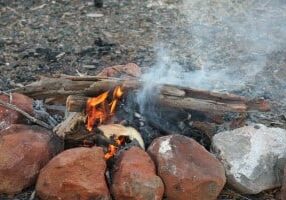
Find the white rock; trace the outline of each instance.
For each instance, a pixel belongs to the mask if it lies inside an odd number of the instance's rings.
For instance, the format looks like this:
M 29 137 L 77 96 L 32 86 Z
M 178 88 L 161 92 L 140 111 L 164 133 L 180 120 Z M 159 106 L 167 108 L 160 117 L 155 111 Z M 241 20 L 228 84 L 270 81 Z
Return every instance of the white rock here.
M 212 145 L 213 151 L 216 155 L 223 163 L 226 171 L 228 183 L 242 193 L 249 194 L 255 194 L 265 190 L 280 186 L 283 175 L 283 171 L 286 161 L 286 130 L 278 128 L 269 128 L 260 124 L 243 127 L 232 131 L 227 131 L 216 134 L 213 138 Z
M 105 16 L 103 14 L 99 13 L 89 13 L 85 16 L 93 18 L 99 18 Z

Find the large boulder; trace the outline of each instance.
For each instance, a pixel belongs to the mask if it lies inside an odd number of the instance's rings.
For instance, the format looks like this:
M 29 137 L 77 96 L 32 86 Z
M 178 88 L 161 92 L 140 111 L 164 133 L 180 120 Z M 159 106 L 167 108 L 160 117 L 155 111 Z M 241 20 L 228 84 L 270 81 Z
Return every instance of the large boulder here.
M 188 199 L 197 200 L 215 200 L 224 186 L 226 181 L 225 172 L 221 163 L 201 145 L 194 140 L 185 136 L 179 135 L 171 135 L 158 138 L 154 140 L 148 149 L 148 152 L 156 163 L 158 174 L 163 180 L 165 187 L 165 195 L 170 200 L 184 200 Z
M 105 179 L 106 163 L 104 159 L 104 154 L 102 148 L 97 147 L 89 148 L 80 147 L 64 151 L 56 156 L 41 170 L 36 186 L 36 191 L 39 197 L 43 200 L 55 200 L 59 199 L 64 200 L 89 200 L 93 199 L 104 200 L 109 200 L 110 196 L 106 181 Z
M 11 100 L 10 97 L 10 96 L 9 96 L 5 94 L 0 95 L 0 99 L 5 102 L 8 103 L 10 103 L 16 106 L 20 109 L 32 115 L 33 115 L 33 100 L 30 98 L 24 95 L 16 93 L 12 93 L 11 95 Z M 0 130 L 1 130 L 8 127 L 9 125 L 19 123 L 24 123 L 27 121 L 25 117 L 21 114 L 18 112 L 5 107 L 1 105 L 0 106 Z
M 124 199 L 133 200 L 161 200 L 163 196 L 164 190 L 164 186 L 162 181 L 156 174 L 155 165 L 149 156 L 145 151 L 137 147 L 133 147 L 121 154 L 115 165 L 112 187 L 112 191 L 113 195 L 116 200 L 126 200 Z
M 5 129 L 0 132 L 0 193 L 13 194 L 17 193 L 21 191 L 25 188 L 30 186 L 34 184 L 37 178 L 37 176 L 41 168 L 47 163 L 54 153 L 52 150 L 54 149 L 54 145 L 51 142 L 51 133 L 45 129 L 43 129 L 37 126 L 17 125 L 13 125 Z
M 283 170 L 286 159 L 286 130 L 279 128 L 269 128 L 260 124 L 256 124 L 236 129 L 235 130 L 222 132 L 215 135 L 212 142 L 213 151 L 224 164 L 226 171 L 228 183 L 237 190 L 242 193 L 249 194 L 255 194 L 265 190 L 277 187 L 281 185 L 281 180 L 283 176 Z

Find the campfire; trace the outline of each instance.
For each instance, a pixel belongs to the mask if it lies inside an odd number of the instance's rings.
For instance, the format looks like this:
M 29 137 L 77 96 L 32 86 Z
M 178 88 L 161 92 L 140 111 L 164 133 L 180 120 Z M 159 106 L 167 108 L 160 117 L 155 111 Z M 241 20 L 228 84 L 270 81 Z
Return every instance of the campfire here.
M 166 186 L 165 193 L 175 199 L 180 192 L 186 200 L 189 194 L 178 190 L 173 191 L 169 188 L 168 177 L 174 175 L 173 180 L 177 180 L 176 168 L 169 168 L 174 165 L 187 173 L 194 173 L 201 168 L 205 160 L 201 161 L 201 155 L 212 164 L 203 166 L 209 173 L 206 178 L 202 177 L 201 181 L 211 179 L 216 188 L 209 193 L 212 200 L 220 193 L 225 183 L 224 169 L 219 161 L 214 159 L 205 149 L 210 149 L 211 140 L 218 128 L 227 127 L 234 129 L 245 125 L 247 113 L 251 111 L 267 111 L 271 108 L 267 101 L 260 99 L 248 99 L 238 95 L 208 91 L 174 85 L 163 84 L 157 85 L 153 89 L 152 99 L 142 113 L 136 96 L 141 90 L 144 83 L 130 75 L 126 77 L 90 76 L 79 77 L 62 75 L 54 78 L 46 78 L 17 90 L 17 92 L 27 95 L 35 99 L 44 99 L 49 111 L 58 112 L 62 110 L 69 112 L 67 117 L 53 129 L 54 134 L 61 138 L 65 144 L 66 154 L 71 154 L 78 149 L 85 151 L 95 148 L 99 155 L 98 159 L 102 166 L 103 185 L 109 184 L 112 195 L 119 196 L 127 192 L 121 184 L 130 184 L 131 189 L 139 181 L 144 181 L 153 186 L 145 191 L 156 188 L 154 199 L 161 199 L 164 191 L 163 179 Z M 35 123 L 46 128 L 55 126 L 43 117 L 41 120 L 7 102 L 0 101 L 0 103 L 11 109 L 19 111 Z M 191 147 L 196 148 L 200 155 L 193 155 L 201 167 L 190 170 L 183 167 L 180 163 L 193 162 L 187 156 L 193 153 L 183 151 L 192 151 Z M 49 175 L 41 175 L 36 188 L 40 188 L 48 183 Z M 73 163 L 89 162 L 78 157 Z M 207 190 L 209 183 L 202 181 L 201 186 Z M 42 197 L 48 194 L 41 189 L 37 189 Z M 107 169 L 110 173 L 105 174 L 105 162 L 109 163 Z M 160 173 L 161 179 L 156 173 L 155 164 Z M 138 187 L 147 187 L 145 183 L 140 183 Z M 181 183 L 179 187 L 186 188 L 185 183 Z M 135 173 L 137 178 L 132 177 L 129 173 Z M 128 176 L 131 180 L 120 181 Z M 122 172 L 125 166 L 129 166 L 128 170 Z M 154 177 L 150 180 L 144 180 L 149 176 Z M 105 195 L 110 196 L 107 188 Z M 215 167 L 215 170 L 207 168 L 211 166 Z M 205 194 L 202 193 L 198 195 L 203 198 Z M 148 147 L 148 155 L 144 149 Z M 176 158 L 179 163 L 173 163 Z M 49 173 L 44 170 L 41 174 Z M 130 156 L 128 152 L 135 152 Z M 55 169 L 62 169 L 62 167 L 55 167 Z M 105 184 L 105 175 L 108 179 Z M 74 152 L 75 159 L 78 154 Z M 172 171 L 165 174 L 168 169 Z M 173 164 L 169 166 L 168 161 Z M 198 184 L 194 182 L 187 184 Z M 50 184 L 47 188 L 54 186 Z M 188 167 L 194 164 L 189 163 Z M 145 169 L 149 170 L 143 173 Z M 50 117 L 49 113 L 45 112 Z
M 96 97 L 92 97 L 87 99 L 86 106 L 86 127 L 89 132 L 93 130 L 95 126 L 100 128 L 101 131 L 105 127 L 100 125 L 108 123 L 112 118 L 115 114 L 117 106 L 118 106 L 119 102 L 123 95 L 123 88 L 120 86 L 116 86 L 112 93 L 112 96 L 110 97 L 111 92 L 107 91 L 103 93 Z M 125 145 L 128 139 L 132 138 L 131 135 L 120 135 L 118 128 L 113 131 L 113 133 L 109 134 L 108 139 L 109 137 L 112 143 L 107 146 L 107 151 L 103 157 L 107 160 L 113 157 L 117 153 L 118 149 Z M 107 136 L 108 130 L 104 130 L 104 135 Z M 107 99 L 111 98 L 110 103 Z M 137 134 L 138 139 L 140 136 L 140 134 Z M 142 140 L 140 137 L 139 141 L 141 142 Z
M 115 113 L 116 107 L 119 101 L 123 94 L 122 86 L 118 86 L 114 89 L 112 99 L 110 103 L 106 100 L 108 99 L 109 92 L 105 92 L 96 97 L 88 98 L 86 105 L 87 121 L 87 125 L 86 123 L 87 130 L 91 131 L 93 129 L 94 125 L 99 125 L 107 122 Z

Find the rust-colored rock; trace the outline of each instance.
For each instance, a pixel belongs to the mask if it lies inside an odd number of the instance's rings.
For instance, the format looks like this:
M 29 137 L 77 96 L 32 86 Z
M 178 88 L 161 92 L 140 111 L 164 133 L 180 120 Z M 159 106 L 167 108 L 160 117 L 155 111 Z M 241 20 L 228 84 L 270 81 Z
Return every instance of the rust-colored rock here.
M 148 149 L 148 152 L 156 163 L 158 174 L 162 179 L 165 185 L 165 194 L 168 200 L 215 200 L 225 184 L 226 180 L 224 168 L 220 162 L 202 146 L 194 140 L 185 136 L 179 135 L 172 135 L 158 138 L 154 140 Z
M 0 106 L 0 130 L 1 130 L 7 127 L 12 124 L 20 123 L 20 124 L 25 122 L 26 118 L 23 115 L 18 112 L 5 107 L 1 105 Z M 16 93 L 13 93 L 11 102 L 10 103 L 10 98 L 9 96 L 4 94 L 0 95 L 0 98 L 1 100 L 12 104 L 15 105 L 22 110 L 32 115 L 33 113 L 33 100 L 30 98 L 24 95 Z
M 154 163 L 146 152 L 140 148 L 136 147 L 132 147 L 132 148 L 125 152 L 121 154 L 119 158 L 115 164 L 115 170 L 113 178 L 112 188 L 112 192 L 113 196 L 116 200 L 161 200 L 163 196 L 164 186 L 162 180 L 156 175 Z
M 13 194 L 17 193 L 21 191 L 25 188 L 30 186 L 35 183 L 38 174 L 40 170 L 49 160 L 53 154 L 52 149 L 53 148 L 50 143 L 50 136 L 48 131 L 37 126 L 17 125 L 13 125 L 5 129 L 0 132 L 0 193 Z
M 139 77 L 141 74 L 141 70 L 139 66 L 133 63 L 129 63 L 125 65 L 117 65 L 109 67 L 106 68 L 101 71 L 98 75 L 98 76 L 107 77 L 118 77 L 118 78 L 123 76 Z
M 93 199 L 104 200 L 109 200 L 110 196 L 105 178 L 106 163 L 104 159 L 104 154 L 102 148 L 97 147 L 91 148 L 80 147 L 64 151 L 55 157 L 41 170 L 36 186 L 36 191 L 39 197 L 43 200 L 89 200 Z

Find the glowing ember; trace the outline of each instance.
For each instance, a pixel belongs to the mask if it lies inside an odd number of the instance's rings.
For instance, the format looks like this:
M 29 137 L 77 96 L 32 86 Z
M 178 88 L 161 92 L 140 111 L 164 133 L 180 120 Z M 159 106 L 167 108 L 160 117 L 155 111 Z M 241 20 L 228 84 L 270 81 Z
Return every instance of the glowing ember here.
M 109 119 L 115 114 L 116 107 L 123 94 L 123 90 L 121 86 L 119 86 L 114 89 L 111 102 L 108 102 L 108 100 L 109 92 L 107 91 L 96 97 L 90 98 L 87 100 L 86 109 L 87 117 L 87 121 L 86 126 L 87 130 L 92 131 L 93 127 L 100 124 L 104 123 Z M 107 160 L 112 157 L 114 156 L 117 151 L 119 146 L 125 143 L 124 138 L 125 137 L 118 137 L 120 138 L 115 138 L 115 144 L 112 144 L 108 146 L 108 151 L 105 155 L 104 158 Z
M 105 92 L 100 95 L 96 97 L 90 98 L 88 99 L 86 108 L 87 118 L 87 122 L 86 126 L 87 130 L 92 131 L 92 130 L 95 124 L 96 125 L 104 123 L 114 115 L 116 107 L 119 101 L 123 94 L 123 91 L 121 86 L 117 86 L 114 90 L 112 99 L 110 103 L 109 104 L 107 100 L 109 93 L 110 92 Z
M 107 161 L 109 159 L 115 155 L 117 151 L 119 146 L 124 144 L 125 142 L 124 137 L 118 137 L 120 138 L 116 139 L 116 144 L 114 145 L 110 144 L 108 148 L 108 152 L 107 152 L 104 157 Z

